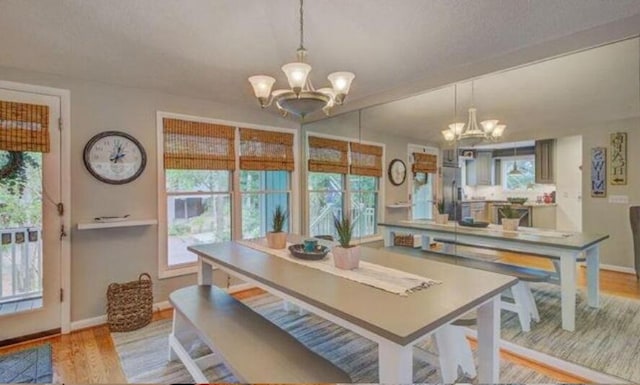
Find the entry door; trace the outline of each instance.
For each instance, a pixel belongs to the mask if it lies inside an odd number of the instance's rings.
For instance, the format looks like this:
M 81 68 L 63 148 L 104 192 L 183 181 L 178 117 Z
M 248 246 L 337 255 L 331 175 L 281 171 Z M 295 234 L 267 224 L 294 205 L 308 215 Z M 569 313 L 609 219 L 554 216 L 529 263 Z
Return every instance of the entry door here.
M 59 97 L 22 92 L 0 88 L 0 100 L 5 101 L 48 106 L 48 129 L 50 141 L 50 152 L 9 152 L 0 150 L 0 167 L 19 158 L 20 175 L 13 173 L 14 185 L 0 182 L 0 240 L 2 289 L 0 293 L 0 341 L 42 332 L 52 332 L 61 327 L 61 235 L 62 217 L 57 205 L 61 200 L 61 173 L 59 120 L 61 103 Z M 11 124 L 29 128 L 28 123 L 7 121 L 5 117 L 0 123 L 0 130 L 6 129 Z
M 438 156 L 438 149 L 434 148 L 414 145 L 408 145 L 408 156 L 409 160 L 408 173 L 409 198 L 412 203 L 410 214 L 410 219 L 416 220 L 419 219 L 433 219 L 433 210 L 436 180 L 437 174 L 427 174 L 421 173 L 414 175 L 411 171 L 411 164 L 413 160 L 412 153 L 425 153 Z

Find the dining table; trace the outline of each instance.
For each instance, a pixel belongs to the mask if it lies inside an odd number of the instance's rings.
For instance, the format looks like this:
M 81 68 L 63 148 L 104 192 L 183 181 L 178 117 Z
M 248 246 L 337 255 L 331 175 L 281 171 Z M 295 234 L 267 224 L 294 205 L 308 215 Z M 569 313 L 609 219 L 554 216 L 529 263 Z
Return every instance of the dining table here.
M 409 233 L 423 236 L 422 246 L 426 251 L 432 240 L 438 239 L 460 245 L 510 251 L 518 253 L 534 255 L 552 259 L 559 268 L 559 277 L 561 289 L 561 308 L 562 328 L 568 331 L 575 331 L 577 284 L 577 264 L 581 261 L 586 261 L 587 277 L 587 299 L 589 307 L 600 308 L 599 280 L 600 258 L 600 246 L 610 235 L 521 227 L 513 231 L 508 231 L 497 225 L 489 225 L 485 228 L 464 226 L 453 220 L 441 225 L 429 220 L 397 220 L 378 223 L 383 229 L 384 246 L 393 246 L 395 233 Z
M 264 247 L 253 247 L 245 241 L 230 241 L 221 243 L 196 245 L 187 248 L 198 256 L 198 284 L 213 284 L 213 270 L 217 269 L 323 318 L 378 344 L 378 383 L 413 383 L 413 347 L 475 309 L 477 320 L 477 334 L 478 382 L 499 384 L 500 293 L 517 283 L 517 278 L 485 271 L 412 257 L 388 251 L 360 246 L 360 266 L 348 273 L 357 275 L 363 264 L 427 278 L 437 284 L 408 292 L 401 295 L 318 269 L 312 265 L 298 263 L 293 256 L 284 255 L 282 250 L 270 250 Z M 438 343 L 439 355 L 456 354 L 456 348 Z M 302 243 L 304 236 L 289 235 L 288 244 Z M 259 244 L 267 245 L 263 238 Z

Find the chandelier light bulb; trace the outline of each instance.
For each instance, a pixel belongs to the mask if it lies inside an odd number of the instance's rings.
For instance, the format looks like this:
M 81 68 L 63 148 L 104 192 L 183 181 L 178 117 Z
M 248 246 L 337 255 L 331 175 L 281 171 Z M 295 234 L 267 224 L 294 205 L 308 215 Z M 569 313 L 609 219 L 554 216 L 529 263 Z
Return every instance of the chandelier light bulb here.
M 348 72 L 335 72 L 328 75 L 328 80 L 330 81 L 334 91 L 336 95 L 335 98 L 337 104 L 341 104 L 348 93 L 352 82 L 355 77 L 355 74 Z
M 480 123 L 485 133 L 490 133 L 494 130 L 497 125 L 499 121 L 497 120 L 487 120 L 480 122 Z
M 452 130 L 443 130 L 442 133 L 446 141 L 452 141 L 454 140 L 456 135 L 455 134 Z
M 501 124 L 498 125 L 497 124 L 491 134 L 493 137 L 497 138 L 502 136 L 505 130 L 506 126 L 507 125 Z
M 308 64 L 300 62 L 292 62 L 282 66 L 282 70 L 287 77 L 289 85 L 296 94 L 299 94 L 302 90 L 307 81 L 307 77 L 312 67 Z
M 461 122 L 457 122 L 449 125 L 450 131 L 455 135 L 459 135 L 463 132 L 465 127 L 465 123 Z

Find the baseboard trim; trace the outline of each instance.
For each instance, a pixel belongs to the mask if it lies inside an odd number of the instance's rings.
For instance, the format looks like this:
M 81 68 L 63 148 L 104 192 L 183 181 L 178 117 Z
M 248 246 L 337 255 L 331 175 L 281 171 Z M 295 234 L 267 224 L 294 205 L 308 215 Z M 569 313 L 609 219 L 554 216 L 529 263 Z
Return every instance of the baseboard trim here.
M 71 322 L 70 332 L 102 325 L 107 323 L 107 316 L 105 315 L 89 318 Z M 254 285 L 247 283 L 243 283 L 241 284 L 233 285 L 225 290 L 231 294 L 250 289 L 254 287 Z M 172 307 L 169 301 L 161 301 L 153 304 L 154 313 L 155 312 L 171 309 Z
M 502 339 L 500 341 L 500 348 L 505 351 L 524 358 L 544 365 L 558 371 L 582 378 L 592 383 L 603 384 L 612 384 L 631 383 L 628 381 L 620 378 L 596 371 L 592 369 L 554 357 L 544 353 L 521 346 Z M 477 331 L 472 329 L 466 328 L 466 332 L 467 336 L 477 340 Z
M 636 275 L 636 272 L 634 268 L 607 264 L 600 264 L 600 270 L 604 270 L 618 272 Z M 580 266 L 582 267 L 586 267 L 586 263 L 581 261 Z

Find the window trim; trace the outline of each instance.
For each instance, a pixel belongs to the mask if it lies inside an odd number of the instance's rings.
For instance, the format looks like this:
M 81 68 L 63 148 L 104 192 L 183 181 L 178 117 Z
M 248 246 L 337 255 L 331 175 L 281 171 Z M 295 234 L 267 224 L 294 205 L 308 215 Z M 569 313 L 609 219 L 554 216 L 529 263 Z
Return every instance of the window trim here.
M 382 147 L 382 153 L 381 160 L 383 167 L 382 176 L 378 178 L 378 206 L 376 215 L 377 219 L 377 224 L 384 223 L 385 216 L 386 198 L 385 194 L 387 179 L 385 174 L 386 156 L 386 144 L 357 138 L 320 133 L 312 131 L 306 131 L 304 137 L 303 150 L 304 148 L 304 164 L 301 168 L 304 179 L 304 204 L 303 211 L 304 217 L 303 224 L 306 234 L 310 229 L 310 209 L 309 200 L 308 179 L 309 173 L 308 169 L 309 153 L 309 136 L 338 140 L 349 142 L 357 142 L 363 144 L 374 145 Z M 344 186 L 343 194 L 346 194 L 346 198 L 349 198 L 351 193 L 349 183 L 347 176 L 352 174 L 343 174 Z M 377 226 L 377 230 L 375 234 L 367 237 L 357 238 L 362 239 L 377 238 L 382 236 L 381 226 Z M 350 208 L 350 204 L 349 199 L 343 199 L 343 212 L 349 212 Z M 349 144 L 348 149 L 348 161 L 349 171 L 351 164 L 351 150 Z
M 163 160 L 164 152 L 163 118 L 175 118 L 206 123 L 221 124 L 235 127 L 235 145 L 237 150 L 235 156 L 236 170 L 231 172 L 231 184 L 229 193 L 231 197 L 231 231 L 233 241 L 242 237 L 239 174 L 240 138 L 239 127 L 270 131 L 289 133 L 294 135 L 293 147 L 295 168 L 290 174 L 290 208 L 292 212 L 300 206 L 300 171 L 303 166 L 300 161 L 299 144 L 299 134 L 297 129 L 259 125 L 169 112 L 157 110 L 156 114 L 157 194 L 157 211 L 158 219 L 157 232 L 158 236 L 157 240 L 158 274 L 161 279 L 197 273 L 197 262 L 169 267 L 167 244 L 168 239 L 167 222 L 167 208 L 166 201 L 167 197 L 164 164 Z M 300 219 L 298 215 L 290 218 L 291 232 L 300 233 Z

